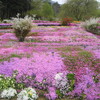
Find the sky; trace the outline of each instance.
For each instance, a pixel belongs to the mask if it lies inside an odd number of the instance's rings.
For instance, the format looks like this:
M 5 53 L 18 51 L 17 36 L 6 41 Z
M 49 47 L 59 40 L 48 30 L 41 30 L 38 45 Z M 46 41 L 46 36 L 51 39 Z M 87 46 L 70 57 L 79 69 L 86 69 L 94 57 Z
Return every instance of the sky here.
M 60 4 L 64 4 L 67 0 L 51 0 L 57 2 Z M 100 0 L 96 0 L 99 1 L 100 3 Z
M 57 2 L 60 4 L 64 4 L 66 0 L 51 0 Z

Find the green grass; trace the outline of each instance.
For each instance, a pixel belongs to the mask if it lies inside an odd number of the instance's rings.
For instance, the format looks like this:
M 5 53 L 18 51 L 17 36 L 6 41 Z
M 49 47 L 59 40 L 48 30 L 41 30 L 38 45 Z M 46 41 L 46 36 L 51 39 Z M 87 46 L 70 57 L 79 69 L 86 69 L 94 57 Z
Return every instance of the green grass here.
M 94 71 L 98 73 L 99 72 L 100 72 L 99 68 L 98 70 L 99 66 L 100 65 L 98 65 L 100 61 L 99 59 L 95 59 L 92 53 L 83 49 L 82 49 L 78 46 L 65 46 L 67 47 L 57 48 L 55 49 L 58 51 L 62 58 L 64 58 L 63 61 L 66 67 L 66 70 L 74 71 L 78 69 L 76 68 L 86 67 L 87 66 L 93 69 L 94 69 Z M 98 67 L 95 67 L 96 66 Z
M 31 32 L 27 35 L 30 36 L 37 36 L 38 34 L 38 32 Z
M 27 40 L 27 42 L 35 42 L 33 43 L 42 42 L 40 40 L 34 39 L 30 39 L 32 40 Z
M 59 51 L 67 53 L 68 52 L 77 51 L 81 51 L 83 50 L 79 47 L 77 46 L 64 46 L 66 47 L 57 48 L 55 48 Z
M 91 52 L 87 51 L 82 51 L 78 53 L 79 56 L 84 57 L 88 59 L 92 57 L 93 56 Z
M 11 54 L 10 58 L 16 57 L 21 58 L 21 55 L 13 54 Z
M 6 61 L 10 61 L 10 59 L 15 57 L 20 58 L 22 57 L 22 55 L 12 54 L 6 58 L 2 58 L 1 57 L 0 62 Z

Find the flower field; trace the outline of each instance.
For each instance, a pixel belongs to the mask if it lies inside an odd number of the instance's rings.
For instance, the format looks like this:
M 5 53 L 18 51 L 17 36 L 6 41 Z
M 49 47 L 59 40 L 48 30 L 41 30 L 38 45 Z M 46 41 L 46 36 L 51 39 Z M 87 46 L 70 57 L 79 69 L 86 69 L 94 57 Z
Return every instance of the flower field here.
M 4 74 L 7 77 L 11 77 L 13 73 L 13 71 L 17 70 L 18 71 L 18 75 L 16 77 L 16 81 L 19 83 L 24 83 L 26 88 L 30 86 L 36 89 L 38 95 L 38 99 L 41 100 L 40 98 L 44 98 L 43 100 L 96 100 L 100 100 L 100 38 L 91 33 L 84 30 L 80 25 L 70 26 L 40 26 L 44 24 L 43 23 L 38 25 L 41 25 L 39 26 L 34 26 L 31 31 L 26 38 L 24 42 L 18 42 L 18 40 L 15 36 L 13 29 L 0 29 L 0 74 Z M 32 77 L 28 79 L 27 80 L 27 76 Z M 58 23 L 55 24 L 59 25 Z

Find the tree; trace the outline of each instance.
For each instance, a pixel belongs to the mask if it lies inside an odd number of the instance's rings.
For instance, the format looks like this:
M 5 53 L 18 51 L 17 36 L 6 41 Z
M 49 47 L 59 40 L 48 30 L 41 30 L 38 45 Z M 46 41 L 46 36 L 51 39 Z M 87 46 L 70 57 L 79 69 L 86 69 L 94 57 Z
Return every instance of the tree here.
M 1 15 L 0 15 L 2 19 L 6 18 L 15 17 L 17 13 L 23 14 L 21 15 L 24 16 L 24 13 L 30 9 L 31 9 L 31 0 L 0 0 L 1 1 L 3 6 L 0 10 L 1 11 Z
M 51 0 L 32 0 L 31 5 L 32 9 L 27 12 L 28 15 L 33 16 L 31 15 L 36 15 L 35 19 L 36 18 L 37 19 L 41 19 L 52 20 L 53 17 L 59 17 L 57 16 L 58 14 L 60 9 L 60 5 L 58 3 Z
M 61 16 L 62 17 L 69 16 L 77 20 L 83 20 L 89 17 L 95 16 L 96 12 L 98 8 L 98 2 L 95 0 L 69 0 L 65 3 L 67 4 L 62 5 L 60 14 Z
M 37 19 L 42 17 L 42 12 L 43 0 L 32 0 L 31 5 L 32 9 L 27 12 L 28 15 L 33 16 L 31 15 L 36 15 L 36 17 Z
M 1 1 L 0 2 L 0 15 L 2 13 L 1 10 L 3 7 L 3 5 Z
M 48 20 L 52 20 L 53 16 L 54 16 L 54 12 L 52 6 L 52 5 L 47 2 L 45 2 L 42 7 L 42 14 L 43 18 Z
M 100 1 L 98 4 L 99 7 L 97 11 L 97 17 L 100 17 Z
M 58 14 L 60 10 L 60 4 L 59 4 L 56 2 L 52 4 L 52 5 L 54 12 L 55 17 L 58 17 Z

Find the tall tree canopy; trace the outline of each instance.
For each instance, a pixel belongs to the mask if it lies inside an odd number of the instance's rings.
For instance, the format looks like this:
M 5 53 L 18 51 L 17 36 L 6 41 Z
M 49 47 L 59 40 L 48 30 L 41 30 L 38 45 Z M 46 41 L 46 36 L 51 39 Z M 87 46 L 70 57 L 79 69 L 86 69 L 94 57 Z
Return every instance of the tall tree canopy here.
M 53 0 L 32 0 L 32 4 L 31 2 L 32 6 L 32 9 L 26 13 L 30 15 L 31 15 L 35 14 L 36 16 L 36 18 L 46 19 L 49 20 L 56 16 L 59 12 L 60 8 L 60 5 L 56 2 L 51 1 Z
M 23 18 L 26 14 L 33 15 L 35 14 L 36 16 L 37 14 L 37 18 L 40 18 L 48 20 L 54 19 L 52 18 L 58 15 L 57 14 L 59 13 L 60 5 L 56 2 L 51 1 L 53 0 L 0 0 L 0 15 L 1 19 L 8 19 L 12 17 L 14 17 L 18 14 L 16 13 L 20 13 Z
M 28 15 L 37 15 L 37 17 L 41 17 L 42 12 L 41 12 L 43 4 L 43 0 L 32 0 L 31 5 L 32 9 L 27 12 Z
M 67 0 L 66 4 L 62 5 L 61 10 L 60 16 L 64 17 L 67 16 L 73 17 L 74 19 L 79 20 L 84 20 L 84 19 L 89 17 L 94 16 L 98 8 L 98 2 L 95 0 Z
M 0 12 L 0 15 L 2 19 L 7 18 L 8 18 L 16 16 L 17 13 L 21 13 L 19 14 L 24 15 L 24 13 L 30 9 L 31 9 L 31 0 L 0 0 L 1 4 L 2 4 L 2 8 L 0 10 L 1 14 Z
M 43 15 L 44 19 L 47 19 L 51 20 L 54 14 L 54 12 L 52 6 L 52 5 L 47 2 L 46 1 L 43 5 L 42 10 L 42 17 Z
M 52 5 L 54 12 L 55 17 L 58 17 L 58 14 L 60 10 L 60 4 L 59 4 L 56 2 L 52 4 Z

